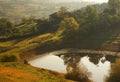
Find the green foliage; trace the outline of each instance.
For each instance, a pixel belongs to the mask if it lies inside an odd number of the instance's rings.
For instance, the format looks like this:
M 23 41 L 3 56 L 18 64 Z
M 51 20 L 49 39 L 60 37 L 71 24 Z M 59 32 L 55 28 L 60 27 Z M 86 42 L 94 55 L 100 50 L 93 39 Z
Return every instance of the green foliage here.
M 57 30 L 61 30 L 64 31 L 60 34 L 63 36 L 69 36 L 74 32 L 77 30 L 78 30 L 79 25 L 76 20 L 72 17 L 67 17 L 69 18 L 64 18 L 61 22 L 59 26 L 59 29 Z
M 0 35 L 6 35 L 13 32 L 13 26 L 14 26 L 12 21 L 6 18 L 0 18 Z
M 32 22 L 34 23 L 26 24 L 24 24 L 19 26 L 16 28 L 18 32 L 17 31 L 18 36 L 23 36 L 35 34 L 38 30 L 37 29 L 36 23 Z
M 92 6 L 87 6 L 86 10 L 85 14 L 86 13 L 88 20 L 89 21 L 93 21 L 91 22 L 98 20 L 99 15 L 98 14 L 97 10 Z
M 55 21 L 57 22 L 55 23 L 59 22 L 65 18 L 69 17 L 69 13 L 68 15 L 69 12 L 67 7 L 61 7 L 58 11 L 50 15 L 50 20 Z
M 19 54 L 15 53 L 11 54 L 7 54 L 2 56 L 0 56 L 0 62 L 16 62 L 20 60 Z
M 22 19 L 22 23 L 25 24 L 30 24 L 34 22 L 35 18 L 34 16 L 30 16 L 32 17 L 27 18 L 29 17 L 23 17 Z
M 120 0 L 109 0 L 108 5 L 108 6 L 110 10 L 110 14 L 113 14 L 111 15 L 115 14 L 119 14 L 120 12 L 120 8 L 119 10 L 120 6 Z
M 85 9 L 85 11 L 81 10 L 80 10 L 69 12 L 68 11 L 66 7 L 61 7 L 59 11 L 55 13 L 51 14 L 49 19 L 34 19 L 34 17 L 27 18 L 23 18 L 23 20 L 21 24 L 17 25 L 14 27 L 14 31 L 11 36 L 10 39 L 12 36 L 14 40 L 14 37 L 23 38 L 27 38 L 31 36 L 34 37 L 36 37 L 32 35 L 40 36 L 42 34 L 47 33 L 51 33 L 52 37 L 47 38 L 47 39 L 42 41 L 42 39 L 38 40 L 36 38 L 33 42 L 23 41 L 23 42 L 19 44 L 23 46 L 19 48 L 16 48 L 9 50 L 11 51 L 16 51 L 16 52 L 21 50 L 26 51 L 38 48 L 42 46 L 46 47 L 47 45 L 51 46 L 51 45 L 56 43 L 57 47 L 60 44 L 64 43 L 64 44 L 68 45 L 71 43 L 76 43 L 77 46 L 77 43 L 75 42 L 81 42 L 79 41 L 85 42 L 84 40 L 91 42 L 94 42 L 93 39 L 97 37 L 97 35 L 100 36 L 100 39 L 98 37 L 96 41 L 97 44 L 97 41 L 102 43 L 102 40 L 103 39 L 109 37 L 108 35 L 110 35 L 112 29 L 119 29 L 120 16 L 116 14 L 115 15 L 107 14 L 104 12 L 98 13 L 95 7 L 93 6 L 87 6 Z M 0 36 L 0 38 L 3 38 L 8 39 L 8 37 L 4 36 Z M 110 30 L 110 33 L 104 33 L 108 31 L 106 30 Z M 6 51 L 10 51 L 8 50 L 5 48 Z M 107 35 L 103 35 L 105 34 L 109 34 Z M 103 38 L 101 39 L 102 36 Z M 101 34 L 102 32 L 103 34 Z M 8 35 L 10 35 L 9 33 Z M 92 40 L 91 39 L 92 36 Z M 72 44 L 71 46 L 73 46 Z M 64 47 L 63 45 L 62 47 Z
M 31 18 L 23 18 L 23 19 L 22 23 L 18 25 L 14 25 L 12 21 L 7 18 L 1 18 L 0 21 L 0 30 L 1 28 L 0 33 L 0 39 L 4 40 L 7 39 L 12 39 L 14 37 L 24 37 L 32 35 L 35 35 L 38 31 L 37 23 L 35 21 L 34 17 L 29 17 Z
M 69 18 L 65 18 L 61 21 L 60 25 L 60 29 L 67 30 L 68 31 L 77 30 L 79 26 L 75 19 L 72 17 L 67 17 Z
M 57 15 L 58 17 L 63 18 L 67 17 L 68 9 L 69 8 L 63 7 L 62 7 L 58 10 Z

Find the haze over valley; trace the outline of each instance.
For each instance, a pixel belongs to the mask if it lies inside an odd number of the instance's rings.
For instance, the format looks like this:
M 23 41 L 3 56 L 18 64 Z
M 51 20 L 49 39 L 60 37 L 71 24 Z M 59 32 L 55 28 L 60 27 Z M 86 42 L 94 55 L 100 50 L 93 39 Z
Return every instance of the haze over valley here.
M 43 17 L 48 18 L 50 14 L 52 14 L 54 12 L 58 11 L 58 9 L 62 6 L 63 6 L 67 7 L 70 11 L 72 10 L 76 10 L 91 4 L 97 4 L 97 2 L 91 2 L 90 0 L 90 2 L 82 0 L 78 1 L 80 0 L 68 0 L 70 1 L 62 0 L 46 0 L 48 1 L 44 0 L 1 0 L 0 3 L 0 16 L 5 17 L 7 17 L 13 20 L 14 20 L 14 22 L 18 24 L 18 22 L 20 22 L 22 18 L 27 17 L 34 16 L 36 18 L 41 18 Z

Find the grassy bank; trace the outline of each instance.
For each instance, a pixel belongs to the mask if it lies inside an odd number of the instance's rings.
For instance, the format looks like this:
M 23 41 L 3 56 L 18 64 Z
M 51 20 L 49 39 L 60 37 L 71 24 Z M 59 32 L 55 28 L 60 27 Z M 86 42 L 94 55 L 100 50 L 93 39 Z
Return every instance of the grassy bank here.
M 55 72 L 43 69 L 32 67 L 33 66 L 17 63 L 0 63 L 0 82 L 75 82 L 73 81 L 72 81 L 65 79 L 65 75 L 60 73 Z

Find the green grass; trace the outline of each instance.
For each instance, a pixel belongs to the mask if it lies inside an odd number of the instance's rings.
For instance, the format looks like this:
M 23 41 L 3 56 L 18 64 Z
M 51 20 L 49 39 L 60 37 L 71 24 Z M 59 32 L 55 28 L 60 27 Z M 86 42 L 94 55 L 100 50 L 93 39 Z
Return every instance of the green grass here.
M 0 42 L 0 48 L 1 46 L 3 50 L 3 46 L 5 48 L 11 48 L 9 50 L 5 49 L 7 50 L 5 52 L 1 52 L 0 55 L 9 54 L 7 53 L 11 54 L 9 53 L 13 54 L 11 53 L 17 53 L 21 54 L 30 50 L 32 50 L 41 45 L 42 44 L 43 44 L 52 37 L 53 37 L 53 34 L 48 33 L 46 34 L 36 36 L 23 39 L 18 39 L 4 42 Z

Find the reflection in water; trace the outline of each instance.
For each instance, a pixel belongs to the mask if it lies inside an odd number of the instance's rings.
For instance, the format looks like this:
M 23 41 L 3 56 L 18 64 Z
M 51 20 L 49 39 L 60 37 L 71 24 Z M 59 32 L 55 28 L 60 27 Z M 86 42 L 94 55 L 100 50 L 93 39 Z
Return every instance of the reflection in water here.
M 90 62 L 91 62 L 96 65 L 98 64 L 100 60 L 103 56 L 104 55 L 88 55 Z M 103 61 L 104 61 L 104 60 L 103 59 Z
M 83 54 L 71 53 L 61 54 L 57 55 L 57 56 L 52 54 L 52 53 L 49 54 L 42 57 L 38 57 L 28 62 L 32 65 L 36 67 L 38 67 L 52 70 L 54 71 L 66 73 L 67 72 L 66 78 L 67 76 L 67 78 L 75 80 L 79 82 L 91 82 L 91 79 L 94 82 L 104 82 L 104 79 L 107 82 L 120 82 L 120 60 L 117 59 L 120 59 L 114 56 L 105 55 L 95 54 Z M 110 72 L 110 76 L 109 74 Z
M 110 61 L 110 63 L 115 63 L 116 62 L 116 58 L 117 60 L 118 58 L 114 56 L 106 55 L 105 57 L 107 61 Z
M 91 80 L 87 77 L 90 77 L 91 73 L 90 75 L 90 71 L 89 73 L 88 70 L 83 63 L 80 63 L 81 57 L 82 56 L 75 56 L 74 54 L 70 54 L 68 55 L 62 55 L 60 56 L 64 61 L 65 66 L 66 64 L 67 75 L 66 76 L 67 78 L 82 82 L 91 82 Z
M 110 75 L 106 78 L 106 82 L 120 82 L 120 59 L 116 59 L 116 60 L 115 64 L 112 64 L 111 66 Z
M 115 63 L 115 58 L 117 57 L 111 56 L 106 56 L 100 55 L 96 55 L 88 54 L 90 55 L 84 54 L 76 54 L 68 53 L 70 54 L 66 53 L 68 54 L 60 55 L 58 56 L 64 60 L 64 64 L 66 65 L 67 74 L 67 78 L 83 82 L 91 82 L 91 79 L 90 81 L 92 73 L 90 72 L 89 71 L 86 66 L 87 65 L 83 65 L 85 64 L 81 62 L 81 59 L 85 57 L 89 58 L 89 61 L 95 65 L 97 66 L 101 66 L 100 65 L 102 62 L 103 64 L 107 62 L 105 61 L 108 61 L 112 63 Z M 100 80 L 99 82 L 104 82 Z M 109 70 L 109 66 L 108 69 L 106 70 Z M 101 78 L 104 78 L 104 74 L 103 77 Z M 101 71 L 102 73 L 102 68 Z M 103 70 L 105 70 L 104 68 Z M 96 70 L 95 71 L 96 73 Z

